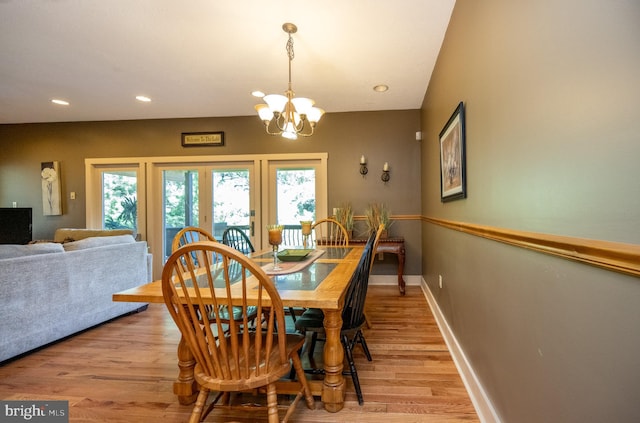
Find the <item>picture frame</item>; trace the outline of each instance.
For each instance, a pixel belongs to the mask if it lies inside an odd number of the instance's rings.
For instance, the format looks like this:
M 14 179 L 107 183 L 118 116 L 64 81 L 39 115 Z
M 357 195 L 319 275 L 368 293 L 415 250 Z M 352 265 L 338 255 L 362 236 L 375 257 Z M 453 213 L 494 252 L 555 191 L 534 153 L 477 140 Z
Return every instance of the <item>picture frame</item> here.
M 42 162 L 40 168 L 41 183 L 43 207 L 43 216 L 55 216 L 62 215 L 62 204 L 60 176 L 60 165 L 59 161 L 50 161 L 48 162 Z
M 464 198 L 467 196 L 466 185 L 466 153 L 465 118 L 464 103 L 460 102 L 440 133 L 439 135 L 440 149 L 440 168 L 441 190 L 441 202 L 446 202 Z
M 200 147 L 221 146 L 225 146 L 224 132 L 188 132 L 181 134 L 181 143 L 183 147 Z

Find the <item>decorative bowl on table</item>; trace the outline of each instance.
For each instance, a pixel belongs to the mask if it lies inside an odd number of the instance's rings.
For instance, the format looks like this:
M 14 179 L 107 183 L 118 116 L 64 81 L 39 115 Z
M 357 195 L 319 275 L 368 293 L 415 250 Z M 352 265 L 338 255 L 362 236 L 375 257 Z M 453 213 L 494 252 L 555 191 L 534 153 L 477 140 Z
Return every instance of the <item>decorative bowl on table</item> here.
M 315 250 L 311 249 L 286 249 L 278 252 L 277 255 L 278 259 L 284 262 L 288 262 L 301 261 L 307 258 L 308 255 Z

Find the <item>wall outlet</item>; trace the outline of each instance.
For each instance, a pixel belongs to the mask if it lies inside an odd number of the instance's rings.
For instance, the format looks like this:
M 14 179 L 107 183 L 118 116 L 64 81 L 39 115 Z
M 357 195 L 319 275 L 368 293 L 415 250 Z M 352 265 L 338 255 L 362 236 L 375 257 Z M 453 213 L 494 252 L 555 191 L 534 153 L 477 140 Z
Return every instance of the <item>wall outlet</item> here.
M 439 275 L 439 288 L 442 289 L 443 285 L 443 279 L 442 275 Z
M 12 202 L 12 206 L 13 208 L 17 208 L 17 202 L 13 201 L 15 202 Z

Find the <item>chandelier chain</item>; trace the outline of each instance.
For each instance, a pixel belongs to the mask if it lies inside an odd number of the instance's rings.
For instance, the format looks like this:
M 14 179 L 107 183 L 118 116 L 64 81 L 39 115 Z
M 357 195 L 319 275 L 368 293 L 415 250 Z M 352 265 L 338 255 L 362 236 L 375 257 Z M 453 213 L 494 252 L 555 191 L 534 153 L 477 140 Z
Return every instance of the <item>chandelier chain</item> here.
M 289 60 L 293 60 L 294 58 L 294 52 L 293 39 L 291 35 L 292 34 L 289 34 L 289 38 L 287 44 L 286 43 L 286 48 L 289 59 Z

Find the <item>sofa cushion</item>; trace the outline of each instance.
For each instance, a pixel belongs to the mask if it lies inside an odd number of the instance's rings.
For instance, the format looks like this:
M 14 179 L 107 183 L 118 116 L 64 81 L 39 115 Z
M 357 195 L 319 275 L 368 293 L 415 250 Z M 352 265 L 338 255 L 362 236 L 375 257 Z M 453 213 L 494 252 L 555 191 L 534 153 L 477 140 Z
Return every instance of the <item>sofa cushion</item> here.
M 21 245 L 0 245 L 0 259 L 7 259 L 32 255 L 64 252 L 63 246 L 61 244 L 53 243 L 35 243 L 37 244 Z
M 91 237 L 119 236 L 128 234 L 133 235 L 133 230 L 129 229 L 104 230 L 98 229 L 87 229 L 65 228 L 60 228 L 55 231 L 54 238 L 54 242 L 64 243 L 65 242 L 71 242 L 80 240 Z
M 68 242 L 61 245 L 65 251 L 73 251 L 104 246 L 108 245 L 132 243 L 136 242 L 132 235 L 116 235 L 118 236 L 94 237 L 86 238 L 78 241 Z

